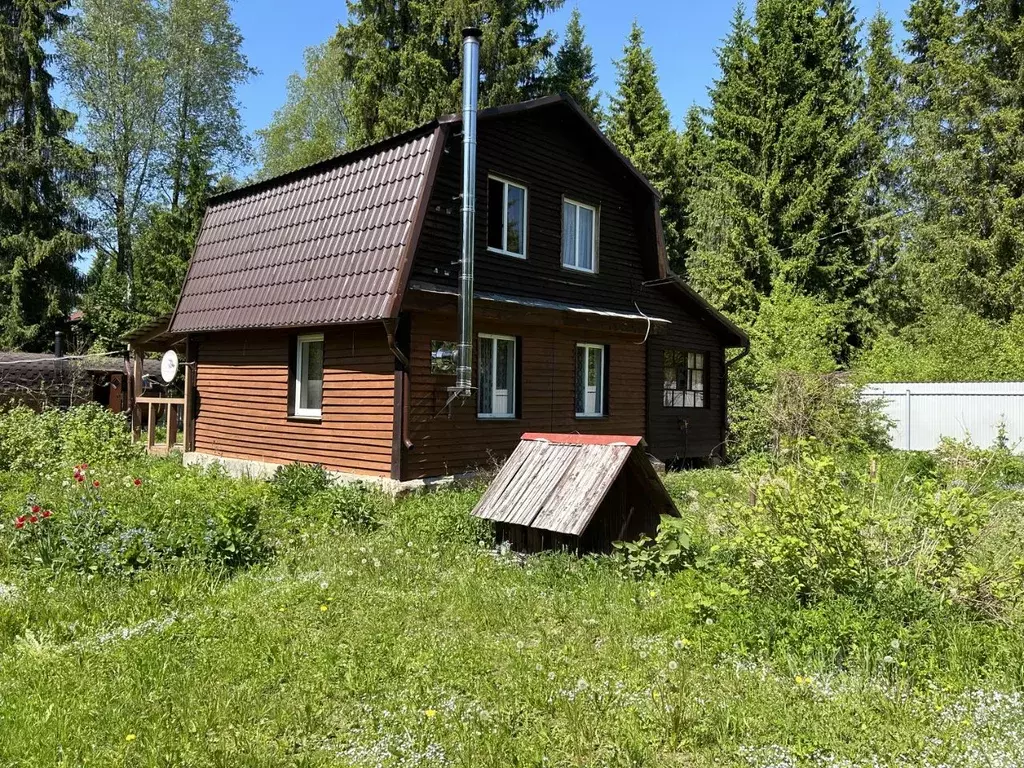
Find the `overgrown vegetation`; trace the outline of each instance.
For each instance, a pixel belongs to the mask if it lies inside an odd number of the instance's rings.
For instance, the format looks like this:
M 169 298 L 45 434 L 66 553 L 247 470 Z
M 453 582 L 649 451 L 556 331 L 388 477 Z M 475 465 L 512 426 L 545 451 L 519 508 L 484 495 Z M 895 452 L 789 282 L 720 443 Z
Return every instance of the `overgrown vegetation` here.
M 1020 628 L 1024 590 L 1022 461 L 1007 450 L 948 443 L 933 455 L 838 453 L 811 439 L 729 468 L 671 474 L 666 481 L 683 517 L 666 521 L 656 539 L 623 546 L 612 557 L 496 554 L 488 526 L 468 515 L 481 490 L 452 489 L 396 501 L 367 487 L 332 487 L 322 467 L 285 467 L 269 482 L 237 479 L 134 453 L 114 418 L 82 409 L 61 415 L 0 414 L 0 434 L 40 456 L 57 422 L 79 441 L 45 466 L 6 461 L 0 469 L 0 714 L 3 761 L 18 765 L 93 764 L 477 766 L 521 764 L 802 766 L 1013 765 L 1024 760 L 1018 725 L 1024 716 L 1024 642 Z M 82 465 L 78 449 L 102 456 Z

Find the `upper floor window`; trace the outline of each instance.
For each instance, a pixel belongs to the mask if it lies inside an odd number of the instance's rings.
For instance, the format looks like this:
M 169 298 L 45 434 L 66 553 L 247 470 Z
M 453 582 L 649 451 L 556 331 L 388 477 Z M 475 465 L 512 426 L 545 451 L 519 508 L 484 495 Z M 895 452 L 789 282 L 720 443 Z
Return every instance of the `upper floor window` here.
M 668 407 L 684 407 L 701 408 L 705 406 L 705 391 L 706 353 L 686 352 L 675 350 L 666 350 L 664 354 L 664 375 L 663 406 Z
M 575 408 L 577 417 L 597 417 L 605 415 L 606 367 L 606 351 L 604 346 L 591 344 L 576 344 L 576 385 Z
M 313 418 L 320 418 L 322 413 L 322 402 L 324 367 L 324 336 L 320 334 L 299 335 L 296 339 L 294 382 L 294 392 L 293 415 L 298 417 Z
M 478 382 L 479 399 L 478 408 L 478 416 L 482 418 L 514 418 L 516 414 L 516 337 L 511 337 L 480 334 L 479 339 Z
M 565 267 L 587 272 L 596 272 L 595 254 L 597 210 L 593 207 L 567 199 L 563 199 L 562 263 Z
M 525 259 L 526 253 L 527 210 L 527 191 L 525 187 L 499 178 L 489 177 L 488 182 L 488 250 Z

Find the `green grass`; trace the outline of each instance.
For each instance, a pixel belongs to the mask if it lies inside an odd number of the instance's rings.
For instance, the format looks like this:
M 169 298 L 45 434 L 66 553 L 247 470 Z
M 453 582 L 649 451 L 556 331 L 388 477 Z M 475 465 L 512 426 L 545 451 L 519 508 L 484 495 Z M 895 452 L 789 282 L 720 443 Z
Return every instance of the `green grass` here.
M 581 765 L 664 766 L 821 764 L 828 753 L 866 764 L 877 755 L 883 764 L 1012 765 L 1024 760 L 1019 691 L 1024 673 L 1024 645 L 1014 628 L 977 620 L 954 608 L 925 608 L 915 620 L 900 621 L 885 607 L 838 599 L 803 611 L 745 598 L 701 601 L 709 586 L 693 571 L 647 582 L 625 580 L 607 558 L 496 557 L 476 542 L 477 528 L 464 517 L 480 491 L 463 491 L 404 500 L 370 533 L 318 524 L 281 533 L 277 557 L 268 564 L 228 575 L 186 563 L 129 577 L 104 577 L 10 568 L 0 576 L 6 586 L 0 613 L 0 763 L 6 765 L 238 766 Z M 680 499 L 702 484 L 730 485 L 730 478 L 703 473 L 669 481 Z M 967 747 L 982 757 L 964 762 Z

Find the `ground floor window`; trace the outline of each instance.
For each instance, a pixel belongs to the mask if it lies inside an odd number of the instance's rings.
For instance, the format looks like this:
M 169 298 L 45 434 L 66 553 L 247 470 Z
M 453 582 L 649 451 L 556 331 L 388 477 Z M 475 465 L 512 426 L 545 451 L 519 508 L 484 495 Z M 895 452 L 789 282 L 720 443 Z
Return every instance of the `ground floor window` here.
M 324 338 L 322 334 L 299 335 L 296 340 L 294 383 L 294 405 L 293 412 L 295 416 L 309 418 L 320 418 L 322 413 L 322 402 L 324 363 Z
M 701 408 L 705 406 L 706 364 L 706 353 L 675 350 L 664 350 L 664 373 L 663 406 L 671 407 Z
M 516 414 L 516 338 L 512 337 L 480 334 L 479 338 L 478 385 L 479 396 L 478 415 L 482 418 L 513 418 Z
M 605 369 L 606 351 L 604 346 L 591 344 L 576 344 L 576 383 L 575 406 L 577 417 L 596 417 L 605 415 L 605 404 L 606 374 Z

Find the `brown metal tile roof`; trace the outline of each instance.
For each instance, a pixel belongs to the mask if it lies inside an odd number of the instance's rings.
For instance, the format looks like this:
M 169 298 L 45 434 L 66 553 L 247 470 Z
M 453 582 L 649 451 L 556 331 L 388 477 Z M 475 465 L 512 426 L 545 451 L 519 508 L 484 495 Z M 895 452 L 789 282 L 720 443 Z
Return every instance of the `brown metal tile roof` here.
M 526 433 L 473 511 L 473 515 L 493 522 L 531 527 L 576 536 L 583 534 L 635 450 L 640 452 L 637 460 L 646 462 L 640 438 L 625 436 L 559 435 Z M 669 508 L 675 508 L 659 481 L 650 492 L 663 496 Z
M 430 195 L 430 179 L 443 145 L 442 129 L 431 124 L 389 140 L 277 178 L 247 186 L 211 200 L 170 329 L 174 333 L 236 329 L 326 325 L 393 317 L 416 235 L 417 218 Z

